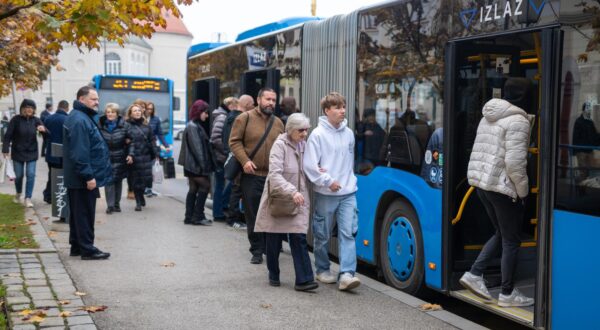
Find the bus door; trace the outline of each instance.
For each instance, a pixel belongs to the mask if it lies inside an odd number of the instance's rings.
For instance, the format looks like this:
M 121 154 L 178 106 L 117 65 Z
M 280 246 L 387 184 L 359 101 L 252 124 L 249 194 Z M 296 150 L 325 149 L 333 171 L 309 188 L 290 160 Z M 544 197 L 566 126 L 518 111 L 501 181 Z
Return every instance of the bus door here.
M 209 108 L 211 112 L 219 106 L 219 87 L 220 83 L 218 79 L 214 78 L 205 78 L 207 79 L 198 80 L 193 82 L 193 101 L 201 99 L 209 104 Z
M 255 100 L 255 106 L 258 93 L 262 88 L 270 88 L 274 90 L 277 94 L 277 106 L 279 103 L 279 95 L 280 75 L 280 71 L 276 69 L 269 69 L 267 70 L 263 70 L 249 71 L 242 74 L 241 81 L 242 82 L 241 87 L 242 94 L 246 94 L 252 96 Z M 278 111 L 278 105 L 277 108 Z
M 503 87 L 508 78 L 519 77 L 528 79 L 532 87 L 522 106 L 528 115 L 531 129 L 528 157 L 527 172 L 529 180 L 529 195 L 526 200 L 524 216 L 519 220 L 521 244 L 514 278 L 515 286 L 528 297 L 536 297 L 536 284 L 538 280 L 538 263 L 543 256 L 538 255 L 540 230 L 539 226 L 540 212 L 546 204 L 542 202 L 546 195 L 540 196 L 540 140 L 540 115 L 551 108 L 542 106 L 548 88 L 542 88 L 552 81 L 551 74 L 544 74 L 543 61 L 552 61 L 552 51 L 545 53 L 544 49 L 551 50 L 552 30 L 521 33 L 514 33 L 485 38 L 449 42 L 446 58 L 446 98 L 444 138 L 446 164 L 443 191 L 445 287 L 453 296 L 530 326 L 534 324 L 534 306 L 519 308 L 501 308 L 497 303 L 501 280 L 501 253 L 489 261 L 483 277 L 495 303 L 488 304 L 461 286 L 458 281 L 463 274 L 470 269 L 485 244 L 496 232 L 474 188 L 469 185 L 467 178 L 467 169 L 478 126 L 482 118 L 482 106 L 493 98 L 504 97 Z

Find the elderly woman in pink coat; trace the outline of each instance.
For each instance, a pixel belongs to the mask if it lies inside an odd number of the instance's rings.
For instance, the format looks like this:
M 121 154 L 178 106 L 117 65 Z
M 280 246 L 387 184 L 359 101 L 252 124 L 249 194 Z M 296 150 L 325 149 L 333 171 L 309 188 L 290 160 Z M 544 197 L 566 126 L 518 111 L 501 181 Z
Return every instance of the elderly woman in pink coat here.
M 307 247 L 306 234 L 308 229 L 310 209 L 307 182 L 302 167 L 302 162 L 308 131 L 310 125 L 307 117 L 300 113 L 294 113 L 287 119 L 286 132 L 280 135 L 272 146 L 269 162 L 269 172 L 262 196 L 254 231 L 266 233 L 266 252 L 269 283 L 272 286 L 280 286 L 279 256 L 284 238 L 288 237 L 294 264 L 296 278 L 294 288 L 298 291 L 315 290 L 319 285 L 315 282 Z M 273 216 L 269 200 L 269 192 L 296 204 L 294 214 Z

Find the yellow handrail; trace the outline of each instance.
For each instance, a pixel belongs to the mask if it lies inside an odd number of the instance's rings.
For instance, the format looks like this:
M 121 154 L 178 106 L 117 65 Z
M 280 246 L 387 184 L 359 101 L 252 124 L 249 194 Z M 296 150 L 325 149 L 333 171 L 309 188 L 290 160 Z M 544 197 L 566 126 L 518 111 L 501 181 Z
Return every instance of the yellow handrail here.
M 461 203 L 457 214 L 455 218 L 453 219 L 452 220 L 452 225 L 454 225 L 460 221 L 464 210 L 464 208 L 470 196 L 473 192 L 475 188 L 474 186 L 471 186 L 466 193 Z

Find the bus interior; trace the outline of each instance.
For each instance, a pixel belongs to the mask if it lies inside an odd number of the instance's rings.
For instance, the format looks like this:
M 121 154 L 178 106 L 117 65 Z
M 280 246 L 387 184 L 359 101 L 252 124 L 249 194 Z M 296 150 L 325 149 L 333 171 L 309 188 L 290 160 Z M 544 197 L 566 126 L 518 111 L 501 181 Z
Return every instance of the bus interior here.
M 540 110 L 541 49 L 539 32 L 530 32 L 482 39 L 460 41 L 456 43 L 455 58 L 456 65 L 452 66 L 454 83 L 450 85 L 454 105 L 448 117 L 454 127 L 449 140 L 451 146 L 446 188 L 450 203 L 448 204 L 451 224 L 449 230 L 450 263 L 448 263 L 450 278 L 448 285 L 452 295 L 504 315 L 522 323 L 530 325 L 533 320 L 533 306 L 521 308 L 502 308 L 495 304 L 486 304 L 479 298 L 461 286 L 458 281 L 463 274 L 469 270 L 488 239 L 493 236 L 495 231 L 481 202 L 467 181 L 467 169 L 478 126 L 482 116 L 481 109 L 486 102 L 493 98 L 502 98 L 503 94 L 502 89 L 508 77 L 521 77 L 529 79 L 532 85 L 526 111 L 530 117 L 531 127 L 527 169 L 530 189 L 524 217 L 521 221 L 521 237 L 522 241 L 514 278 L 515 286 L 528 297 L 534 297 L 537 261 L 538 177 L 539 168 L 538 149 L 538 126 Z M 488 266 L 484 279 L 492 297 L 497 300 L 500 291 L 501 274 L 500 269 L 501 255 L 498 255 Z

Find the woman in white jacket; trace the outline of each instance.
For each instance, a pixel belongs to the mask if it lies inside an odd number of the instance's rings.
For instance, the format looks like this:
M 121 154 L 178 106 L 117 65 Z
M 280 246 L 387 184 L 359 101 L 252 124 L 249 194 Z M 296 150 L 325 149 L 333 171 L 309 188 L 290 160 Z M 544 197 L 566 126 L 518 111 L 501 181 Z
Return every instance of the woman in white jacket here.
M 486 243 L 471 269 L 461 277 L 460 283 L 476 295 L 490 302 L 492 298 L 486 287 L 482 276 L 488 262 L 502 251 L 501 264 L 502 291 L 498 299 L 498 305 L 502 307 L 529 306 L 533 304 L 534 300 L 525 296 L 515 288 L 513 279 L 520 242 L 519 234 L 524 212 L 524 201 L 529 189 L 526 170 L 530 128 L 528 117 L 525 111 L 531 87 L 530 80 L 523 78 L 509 78 L 504 85 L 504 99 L 492 99 L 484 105 L 482 111 L 483 117 L 478 127 L 475 141 L 468 166 L 468 183 L 477 188 L 477 193 L 495 229 L 495 233 Z

